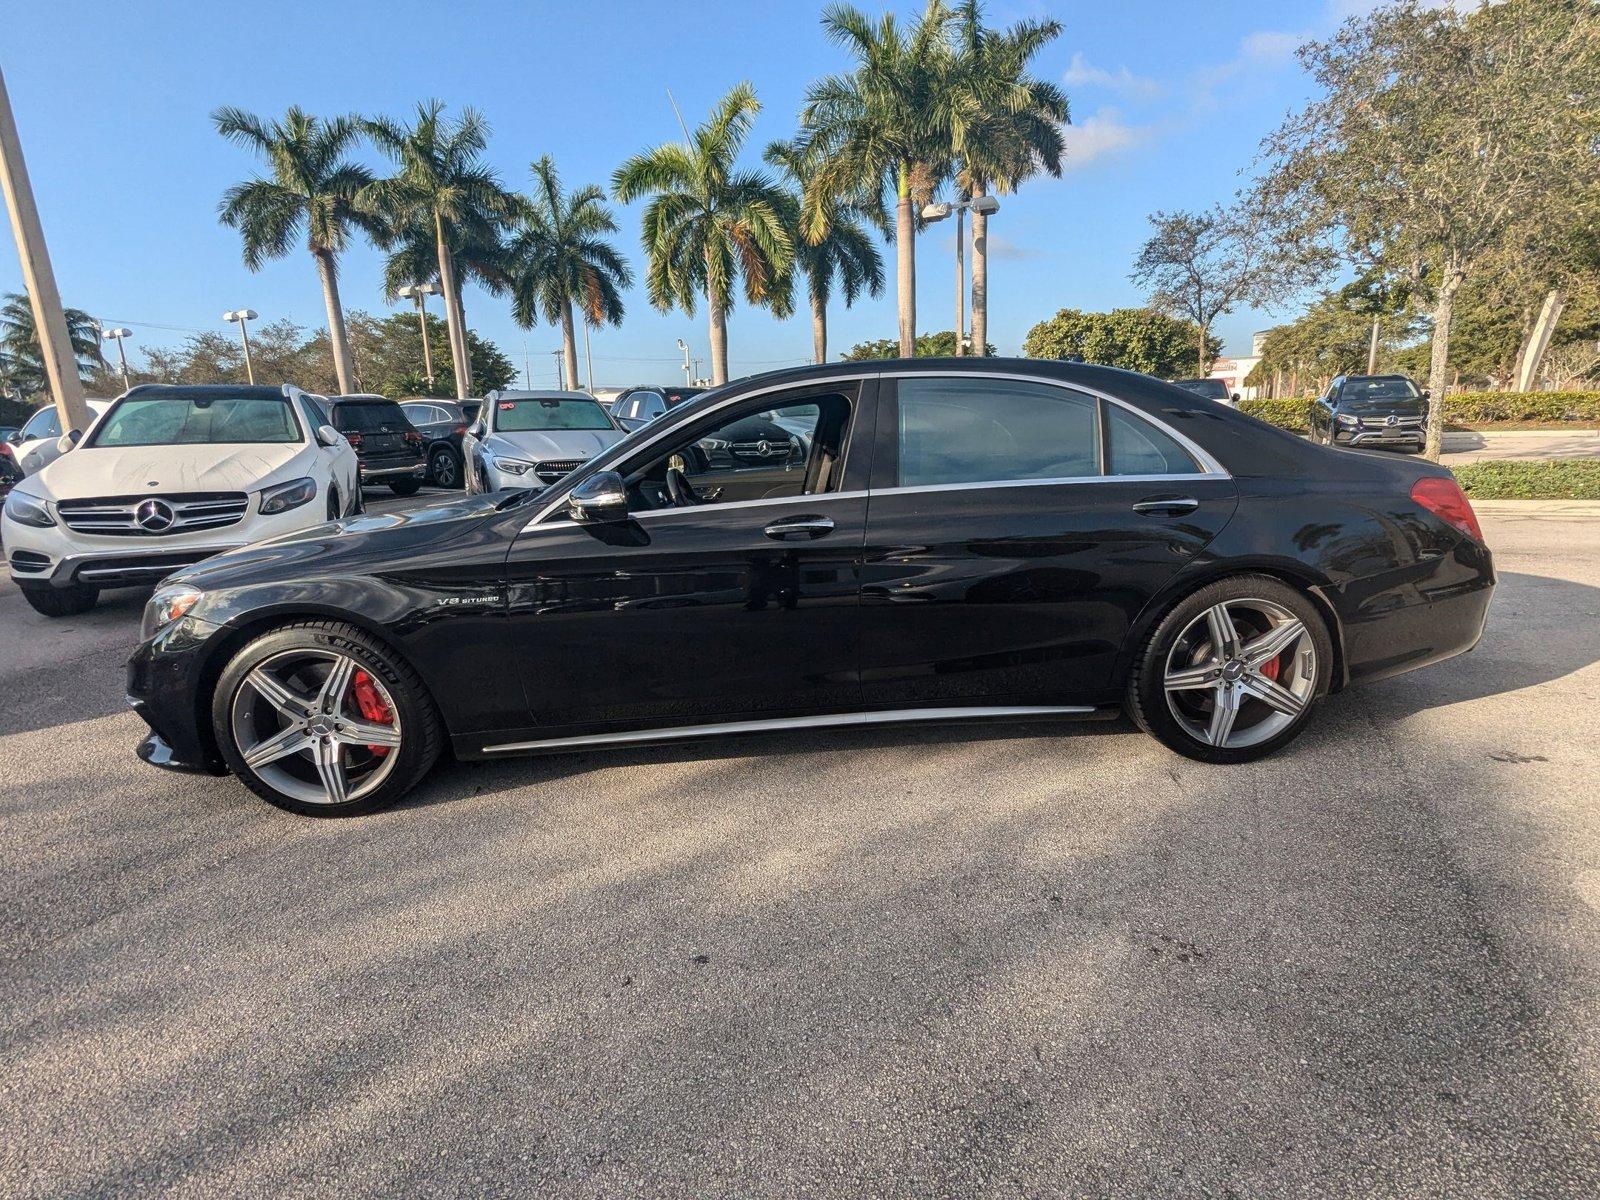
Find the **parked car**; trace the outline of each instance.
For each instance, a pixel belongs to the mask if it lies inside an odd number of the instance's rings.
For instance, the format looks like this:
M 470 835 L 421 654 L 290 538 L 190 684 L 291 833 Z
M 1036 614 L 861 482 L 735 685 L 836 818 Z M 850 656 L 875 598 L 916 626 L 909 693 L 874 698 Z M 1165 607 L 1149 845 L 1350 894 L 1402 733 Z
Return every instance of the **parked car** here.
M 354 814 L 395 800 L 416 784 L 446 747 L 466 759 L 755 732 L 888 722 L 1106 717 L 1122 710 L 1177 753 L 1211 763 L 1241 763 L 1279 750 L 1307 726 L 1322 695 L 1467 651 L 1480 637 L 1494 582 L 1493 564 L 1471 508 L 1450 472 L 1426 461 L 1334 452 L 1156 380 L 1112 368 L 1031 360 L 841 362 L 742 379 L 683 406 L 539 492 L 466 498 L 413 513 L 376 515 L 224 556 L 180 572 L 153 595 L 129 669 L 130 700 L 151 729 L 137 752 L 159 766 L 233 774 L 268 801 L 301 813 Z M 757 413 L 808 425 L 806 461 L 747 475 L 737 468 L 688 475 L 685 450 L 723 439 Z
M 19 471 L 24 475 L 34 474 L 64 452 L 59 443 L 63 433 L 57 411 L 53 405 L 46 405 L 35 412 L 10 439 L 11 455 Z M 109 408 L 112 401 L 94 398 L 86 400 L 92 424 Z
M 620 429 L 631 432 L 665 414 L 668 410 L 701 394 L 704 389 L 670 386 L 647 385 L 625 389 L 612 403 L 610 410 Z
M 0 443 L 9 443 L 14 435 L 20 432 L 20 426 L 0 425 Z
M 425 438 L 412 425 L 396 402 L 380 395 L 355 394 L 318 400 L 327 408 L 330 423 L 347 439 L 357 454 L 362 486 L 386 484 L 396 495 L 412 496 L 421 488 L 428 470 Z
M 1311 406 L 1310 436 L 1323 444 L 1392 450 L 1410 453 L 1420 452 L 1425 446 L 1428 406 L 1427 393 L 1417 388 L 1409 378 L 1399 375 L 1378 376 L 1337 376 Z
M 1196 395 L 1228 405 L 1237 405 L 1241 395 L 1236 392 L 1230 392 L 1224 380 L 1216 378 L 1171 379 L 1172 384 Z
M 190 563 L 248 543 L 317 526 L 360 509 L 354 450 L 327 423 L 311 398 L 294 387 L 139 385 L 118 398 L 73 449 L 14 486 L 3 505 L 3 541 L 11 576 L 35 610 L 49 616 L 72 615 L 92 608 L 102 588 L 151 583 Z
M 470 422 L 462 406 L 454 401 L 429 399 L 402 402 L 399 407 L 406 418 L 423 438 L 428 482 L 440 487 L 453 488 L 462 486 L 464 457 L 462 451 L 462 441 Z
M 463 440 L 463 449 L 467 460 L 466 487 L 469 492 L 486 493 L 507 489 L 538 488 L 552 483 L 624 437 L 605 409 L 585 392 L 553 391 L 495 391 L 486 396 L 484 409 Z

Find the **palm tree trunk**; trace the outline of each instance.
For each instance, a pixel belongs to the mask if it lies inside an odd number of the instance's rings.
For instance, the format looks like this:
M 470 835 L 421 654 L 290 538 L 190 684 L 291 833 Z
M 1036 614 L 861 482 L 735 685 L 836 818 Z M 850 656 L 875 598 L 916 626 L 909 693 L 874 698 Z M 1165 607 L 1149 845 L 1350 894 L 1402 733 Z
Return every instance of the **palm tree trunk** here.
M 333 253 L 325 249 L 313 250 L 322 285 L 327 313 L 330 344 L 339 394 L 346 395 L 355 393 L 354 374 L 347 334 L 337 282 L 337 266 Z
M 899 349 L 901 357 L 907 358 L 915 356 L 915 325 L 916 321 L 914 223 L 908 164 L 901 164 L 897 180 L 896 238 Z
M 468 325 L 465 317 L 463 287 L 460 275 L 456 270 L 453 250 L 450 254 L 451 269 L 456 281 L 455 301 L 462 352 L 462 368 L 469 396 L 475 389 L 475 384 L 470 356 L 470 341 L 468 335 Z
M 987 356 L 987 215 L 974 208 L 971 213 L 972 228 L 971 297 L 971 353 L 976 356 Z M 986 186 L 978 182 L 971 191 L 974 199 L 986 195 Z
M 710 346 L 713 386 L 721 386 L 728 381 L 726 315 L 720 304 L 708 297 Z
M 564 302 L 561 317 L 563 340 L 563 356 L 566 386 L 570 390 L 578 390 L 577 348 L 575 334 L 574 316 L 571 301 Z
M 442 218 L 436 211 L 434 217 L 437 257 L 443 303 L 445 310 L 448 338 L 458 399 L 470 398 L 470 381 L 468 357 L 465 351 L 462 316 L 460 312 L 460 297 L 455 271 L 453 256 L 446 243 Z
M 826 301 L 816 290 L 812 290 L 810 296 L 813 330 L 814 360 L 818 365 L 827 361 L 827 330 Z
M 1442 432 L 1451 320 L 1453 316 L 1454 297 L 1464 278 L 1461 270 L 1446 268 L 1436 294 L 1431 341 L 1428 411 L 1424 455 L 1429 461 L 1438 462 L 1442 451 Z

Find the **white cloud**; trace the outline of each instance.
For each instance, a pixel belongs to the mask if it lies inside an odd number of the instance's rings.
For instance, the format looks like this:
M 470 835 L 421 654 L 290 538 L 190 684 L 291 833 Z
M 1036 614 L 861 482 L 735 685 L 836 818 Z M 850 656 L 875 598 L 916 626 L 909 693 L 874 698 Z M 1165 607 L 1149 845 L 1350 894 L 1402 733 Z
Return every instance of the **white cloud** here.
M 1069 170 L 1080 168 L 1097 159 L 1113 155 L 1142 144 L 1152 135 L 1151 127 L 1127 124 L 1117 109 L 1102 106 L 1095 113 L 1063 128 L 1065 148 L 1062 168 Z
M 1095 66 L 1088 61 L 1081 52 L 1075 52 L 1063 77 L 1064 83 L 1074 87 L 1099 87 L 1132 97 L 1153 98 L 1161 95 L 1164 90 L 1161 84 L 1152 79 L 1134 74 L 1124 65 L 1114 72 Z

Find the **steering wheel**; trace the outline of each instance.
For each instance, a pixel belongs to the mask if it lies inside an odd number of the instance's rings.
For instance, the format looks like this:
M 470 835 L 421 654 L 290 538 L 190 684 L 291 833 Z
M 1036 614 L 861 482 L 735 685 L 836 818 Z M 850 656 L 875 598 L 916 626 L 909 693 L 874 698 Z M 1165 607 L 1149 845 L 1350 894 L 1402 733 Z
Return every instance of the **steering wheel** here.
M 687 477 L 681 469 L 669 464 L 665 472 L 665 481 L 670 498 L 676 507 L 685 507 L 699 505 L 705 502 L 689 482 Z

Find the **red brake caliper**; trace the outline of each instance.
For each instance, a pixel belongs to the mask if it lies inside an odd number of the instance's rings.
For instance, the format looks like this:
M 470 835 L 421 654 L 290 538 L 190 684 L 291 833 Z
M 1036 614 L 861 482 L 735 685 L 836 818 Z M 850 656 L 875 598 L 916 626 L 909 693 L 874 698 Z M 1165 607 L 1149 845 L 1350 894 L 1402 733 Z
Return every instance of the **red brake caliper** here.
M 392 713 L 369 674 L 359 668 L 353 678 L 351 686 L 359 709 L 364 720 L 376 724 L 387 725 L 392 724 Z M 370 745 L 366 748 L 376 757 L 386 756 L 390 747 Z
M 1281 668 L 1281 655 L 1261 665 L 1260 673 L 1266 678 L 1270 680 L 1276 681 L 1279 676 Z

